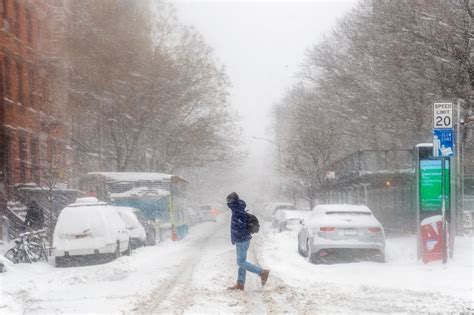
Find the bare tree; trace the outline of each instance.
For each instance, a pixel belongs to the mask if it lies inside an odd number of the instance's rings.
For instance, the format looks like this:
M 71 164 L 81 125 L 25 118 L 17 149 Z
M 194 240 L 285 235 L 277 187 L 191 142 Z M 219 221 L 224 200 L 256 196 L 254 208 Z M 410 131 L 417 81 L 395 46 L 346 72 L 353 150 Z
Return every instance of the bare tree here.
M 73 18 L 70 30 L 70 42 L 72 65 L 71 110 L 74 114 L 72 136 L 74 148 L 78 151 L 77 164 L 90 160 L 97 162 L 78 168 L 85 172 L 92 169 L 113 170 L 173 171 L 179 168 L 199 166 L 232 158 L 233 154 L 227 140 L 235 140 L 234 121 L 229 112 L 227 97 L 228 81 L 223 68 L 217 65 L 211 50 L 197 32 L 189 28 L 179 25 L 172 6 L 163 2 L 152 2 L 158 8 L 154 14 L 150 14 L 151 2 L 84 1 L 75 3 Z

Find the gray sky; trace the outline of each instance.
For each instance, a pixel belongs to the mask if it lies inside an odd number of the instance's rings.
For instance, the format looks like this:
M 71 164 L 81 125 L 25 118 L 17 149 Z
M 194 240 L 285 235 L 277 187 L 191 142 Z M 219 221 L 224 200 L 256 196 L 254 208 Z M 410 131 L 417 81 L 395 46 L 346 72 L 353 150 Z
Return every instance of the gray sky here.
M 271 121 L 271 108 L 284 94 L 294 81 L 294 76 L 304 57 L 305 50 L 322 38 L 322 34 L 331 30 L 339 19 L 355 5 L 356 0 L 326 1 L 234 1 L 226 0 L 216 1 L 176 0 L 172 2 L 176 5 L 180 22 L 194 26 L 204 37 L 207 42 L 214 50 L 216 58 L 225 66 L 232 85 L 231 94 L 231 104 L 240 115 L 243 132 L 243 141 L 250 153 L 249 168 L 257 168 L 262 172 L 262 165 L 268 165 L 268 160 L 263 160 L 262 156 L 272 145 L 263 141 L 252 139 L 252 137 L 272 138 L 272 134 L 269 130 Z

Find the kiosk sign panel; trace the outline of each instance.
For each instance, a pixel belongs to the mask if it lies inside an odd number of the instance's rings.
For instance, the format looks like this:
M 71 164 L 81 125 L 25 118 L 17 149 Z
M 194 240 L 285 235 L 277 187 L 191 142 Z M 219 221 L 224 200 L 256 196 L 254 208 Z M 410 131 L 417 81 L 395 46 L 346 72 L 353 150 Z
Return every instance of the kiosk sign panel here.
M 442 159 L 424 159 L 420 160 L 419 171 L 419 190 L 420 212 L 433 212 L 440 211 L 442 207 Z M 446 208 L 449 209 L 450 191 L 450 169 L 449 160 L 445 160 L 445 194 Z

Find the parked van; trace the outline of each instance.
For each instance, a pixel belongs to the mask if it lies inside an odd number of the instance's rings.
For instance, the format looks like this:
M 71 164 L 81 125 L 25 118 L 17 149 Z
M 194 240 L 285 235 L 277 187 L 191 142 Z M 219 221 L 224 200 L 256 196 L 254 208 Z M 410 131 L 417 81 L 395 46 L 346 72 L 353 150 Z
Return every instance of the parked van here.
M 139 221 L 136 214 L 140 210 L 128 207 L 117 207 L 119 215 L 120 215 L 130 233 L 131 247 L 133 249 L 147 245 L 147 237 L 145 229 Z
M 119 215 L 117 207 L 88 198 L 87 202 L 81 202 L 69 205 L 60 212 L 54 232 L 53 241 L 54 255 L 56 259 L 56 266 L 64 266 L 67 262 L 77 259 L 81 261 L 90 261 L 95 258 L 106 257 L 117 258 L 122 254 L 129 255 L 131 250 L 130 234 L 125 224 Z

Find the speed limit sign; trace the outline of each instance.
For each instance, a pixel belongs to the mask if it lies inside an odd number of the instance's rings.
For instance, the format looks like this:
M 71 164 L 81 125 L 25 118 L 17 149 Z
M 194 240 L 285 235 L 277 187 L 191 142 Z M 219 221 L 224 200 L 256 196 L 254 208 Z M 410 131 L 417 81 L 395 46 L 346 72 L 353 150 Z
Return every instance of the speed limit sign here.
M 453 128 L 453 103 L 445 102 L 441 102 L 437 103 L 433 103 L 433 129 L 448 129 Z

